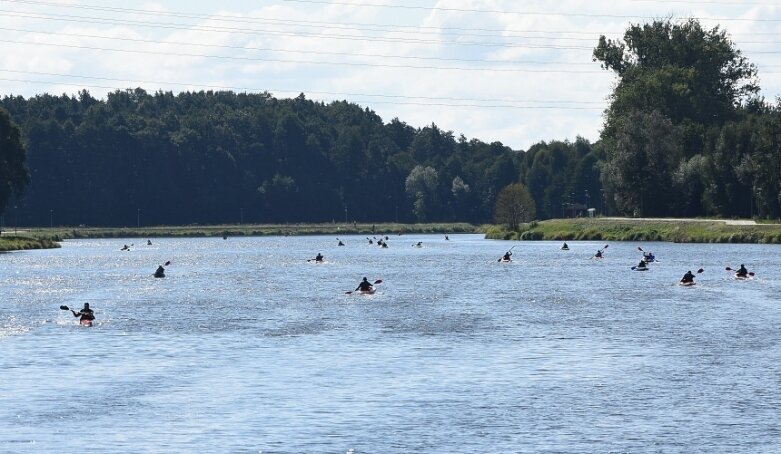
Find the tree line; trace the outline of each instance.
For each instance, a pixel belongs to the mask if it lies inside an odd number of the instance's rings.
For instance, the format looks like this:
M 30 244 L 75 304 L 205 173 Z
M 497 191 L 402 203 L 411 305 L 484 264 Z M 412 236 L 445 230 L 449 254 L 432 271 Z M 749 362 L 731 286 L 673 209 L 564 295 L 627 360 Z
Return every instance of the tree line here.
M 455 135 L 433 124 L 417 129 L 396 118 L 386 123 L 370 109 L 344 101 L 325 103 L 308 100 L 303 94 L 293 99 L 277 99 L 268 93 L 253 94 L 218 91 L 148 93 L 141 89 L 117 90 L 98 100 L 84 90 L 75 95 L 4 96 L 0 105 L 8 114 L 0 114 L 0 211 L 26 225 L 73 225 L 116 226 L 215 223 L 368 221 L 375 222 L 463 221 L 481 223 L 497 220 L 513 225 L 527 220 L 580 215 L 591 206 L 600 214 L 655 216 L 781 217 L 781 109 L 758 96 L 757 68 L 745 59 L 722 28 L 704 29 L 696 20 L 665 20 L 629 26 L 622 39 L 600 38 L 593 52 L 594 61 L 618 75 L 599 140 L 593 144 L 582 138 L 541 142 L 523 150 Z

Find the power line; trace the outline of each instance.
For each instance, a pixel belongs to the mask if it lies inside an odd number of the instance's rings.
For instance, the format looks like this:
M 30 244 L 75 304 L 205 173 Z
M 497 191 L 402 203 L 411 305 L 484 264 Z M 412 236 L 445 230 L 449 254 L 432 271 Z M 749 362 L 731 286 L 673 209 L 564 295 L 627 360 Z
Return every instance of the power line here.
M 432 57 L 379 54 L 369 54 L 350 52 L 331 52 L 300 50 L 279 49 L 266 47 L 233 46 L 188 42 L 162 41 L 133 38 L 59 32 L 53 32 L 5 27 L 0 27 L 0 30 L 38 34 L 50 36 L 64 36 L 82 38 L 90 38 L 129 42 L 133 42 L 164 45 L 173 45 L 203 47 L 220 49 L 275 52 L 288 53 L 358 57 L 385 58 L 406 59 L 417 60 L 448 61 L 472 63 L 524 64 L 547 65 L 556 64 L 579 65 L 586 65 L 593 66 L 594 62 L 573 62 L 575 63 L 548 61 L 515 61 Z
M 55 14 L 44 15 L 37 13 L 0 10 L 7 15 L 21 17 L 46 20 L 115 25 L 134 25 L 143 27 L 221 33 L 232 33 L 254 35 L 270 35 L 304 37 L 323 39 L 348 40 L 348 41 L 423 44 L 494 47 L 517 48 L 546 48 L 564 50 L 590 50 L 591 46 L 567 46 L 523 44 L 517 44 L 502 42 L 452 41 L 429 39 L 416 39 L 385 37 L 373 37 L 361 35 L 342 35 L 326 33 L 284 32 L 273 30 L 259 30 L 230 27 L 221 27 L 153 22 L 133 21 L 124 19 L 99 18 L 82 16 Z
M 452 27 L 437 27 L 413 25 L 350 23 L 339 24 L 322 22 L 265 18 L 257 18 L 228 15 L 205 15 L 177 12 L 163 12 L 90 5 L 67 5 L 48 2 L 29 0 L 0 0 L 0 2 L 16 3 L 54 7 L 126 13 L 138 15 L 150 15 L 228 22 L 234 22 L 254 24 L 258 23 L 285 26 L 293 25 L 310 27 L 377 32 L 381 31 L 393 33 L 401 33 L 392 29 L 396 28 L 407 30 L 425 30 L 419 34 L 435 34 L 444 32 L 450 34 L 458 34 L 459 37 L 468 36 L 493 38 L 493 35 L 464 33 L 475 31 L 497 33 L 502 38 L 541 39 L 583 41 L 593 41 L 594 32 L 585 32 L 553 30 L 522 30 Z M 79 19 L 84 22 L 93 23 L 97 20 L 110 21 L 114 23 L 121 19 L 101 18 L 67 15 L 54 15 L 50 17 L 30 16 L 39 13 L 12 11 L 5 10 L 10 14 L 19 14 L 50 20 L 64 20 L 55 17 L 64 17 L 68 20 Z M 136 24 L 147 27 L 174 28 L 193 27 L 185 24 L 155 23 L 142 23 L 138 21 L 131 21 Z M 208 31 L 250 32 L 250 29 L 208 27 Z M 507 33 L 537 33 L 555 36 L 529 36 L 509 34 Z M 590 38 L 561 37 L 562 34 L 589 36 Z M 749 33 L 753 36 L 760 35 L 778 35 L 775 33 Z M 568 13 L 538 13 L 550 15 L 565 15 Z M 636 0 L 653 2 L 658 0 Z M 619 34 L 624 32 L 615 32 L 610 34 Z M 120 21 L 127 22 L 127 18 Z M 737 36 L 742 34 L 733 34 Z
M 659 18 L 654 16 L 607 14 L 587 13 L 563 13 L 561 12 L 553 13 L 534 11 L 515 11 L 483 9 L 454 8 L 446 7 L 431 7 L 412 5 L 392 5 L 373 3 L 348 3 L 343 1 L 327 0 L 279 0 L 284 2 L 297 3 L 331 5 L 338 5 L 354 7 L 363 7 L 397 9 L 470 13 L 506 14 L 517 15 L 578 17 L 599 18 L 632 19 L 649 19 L 653 20 Z M 695 19 L 704 20 L 754 22 L 781 22 L 781 19 L 752 19 L 736 18 L 702 17 L 692 17 Z
M 60 43 L 48 43 L 1 39 L 0 42 L 39 46 L 46 46 L 103 51 L 138 54 L 218 59 L 225 60 L 272 62 L 290 64 L 302 64 L 348 66 L 360 66 L 407 69 L 417 69 L 459 71 L 479 71 L 533 73 L 600 73 L 604 71 L 573 70 L 563 69 L 544 69 L 502 68 L 439 66 L 409 65 L 398 65 L 382 63 L 318 61 L 308 60 L 286 60 L 257 57 L 196 54 L 181 52 L 166 52 L 151 50 L 143 50 L 121 49 L 93 46 L 75 45 Z
M 130 14 L 160 16 L 227 22 L 233 22 L 253 24 L 276 24 L 281 26 L 300 25 L 320 28 L 325 27 L 351 30 L 397 32 L 394 28 L 407 31 L 411 30 L 426 30 L 429 34 L 445 32 L 462 36 L 467 32 L 479 31 L 484 32 L 501 33 L 503 37 L 508 37 L 507 32 L 513 30 L 501 29 L 453 27 L 438 27 L 414 25 L 351 23 L 336 23 L 296 20 L 247 17 L 221 14 L 217 15 L 203 15 L 178 12 L 153 11 L 125 8 L 107 7 L 91 5 L 70 5 L 30 0 L 0 0 L 4 2 L 64 8 L 126 13 Z M 525 30 L 527 31 L 517 30 L 513 32 L 532 33 L 542 33 L 559 35 L 563 33 L 593 36 L 593 33 L 581 32 L 572 32 Z M 562 38 L 558 36 L 554 36 L 549 39 L 577 39 L 575 38 Z M 491 35 L 475 34 L 471 36 L 487 37 Z

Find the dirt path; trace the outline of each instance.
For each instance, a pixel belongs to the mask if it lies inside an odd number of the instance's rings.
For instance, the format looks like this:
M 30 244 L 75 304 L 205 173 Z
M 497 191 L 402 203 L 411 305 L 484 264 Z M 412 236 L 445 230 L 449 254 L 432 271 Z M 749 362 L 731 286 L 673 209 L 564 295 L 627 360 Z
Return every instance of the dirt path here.
M 702 222 L 723 222 L 727 225 L 759 225 L 753 220 L 747 220 L 743 219 L 739 220 L 727 219 L 712 219 L 690 218 L 629 218 L 607 217 L 602 219 L 617 220 L 648 221 L 654 222 L 655 221 L 659 221 L 663 222 L 668 221 Z

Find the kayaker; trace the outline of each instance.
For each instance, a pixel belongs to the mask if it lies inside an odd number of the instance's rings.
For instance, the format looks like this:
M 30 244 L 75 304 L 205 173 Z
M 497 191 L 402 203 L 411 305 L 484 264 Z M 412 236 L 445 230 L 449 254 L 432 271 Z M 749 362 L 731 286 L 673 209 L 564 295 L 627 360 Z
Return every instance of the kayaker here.
M 445 235 L 445 240 L 448 241 L 449 241 L 449 239 L 448 235 Z
M 602 258 L 603 256 L 603 252 L 602 250 L 598 250 L 594 256 L 596 258 Z
M 340 239 L 338 242 L 338 246 L 345 246 L 345 245 Z
M 508 251 L 503 255 L 502 260 L 507 261 L 511 261 L 511 257 L 512 253 L 511 251 Z
M 644 251 L 643 254 L 644 259 L 649 262 L 654 260 L 655 258 L 653 254 L 653 253 Z
M 737 270 L 736 275 L 737 277 L 746 278 L 748 275 L 748 271 L 745 267 L 744 264 L 741 264 L 740 268 Z
M 160 264 L 154 274 L 154 277 L 164 277 L 165 274 L 165 270 L 163 266 L 161 265 Z
M 319 252 L 315 258 L 315 262 L 323 262 L 324 256 L 320 253 Z
M 680 282 L 683 283 L 693 283 L 695 275 L 689 270 L 681 279 Z
M 420 240 L 418 243 L 417 241 L 416 247 L 420 247 L 418 248 L 422 247 L 422 243 Z
M 642 269 L 647 267 L 647 264 L 645 260 L 643 259 L 642 258 L 636 268 Z
M 361 281 L 356 289 L 356 291 L 370 291 L 373 289 L 373 285 L 369 282 L 368 283 L 367 277 L 363 277 L 363 280 Z
M 563 250 L 568 250 L 569 248 L 566 242 L 564 242 L 561 248 Z
M 84 303 L 83 308 L 78 312 L 71 309 L 71 311 L 75 317 L 80 317 L 80 321 L 91 321 L 95 320 L 94 314 L 93 310 L 89 308 L 89 303 Z

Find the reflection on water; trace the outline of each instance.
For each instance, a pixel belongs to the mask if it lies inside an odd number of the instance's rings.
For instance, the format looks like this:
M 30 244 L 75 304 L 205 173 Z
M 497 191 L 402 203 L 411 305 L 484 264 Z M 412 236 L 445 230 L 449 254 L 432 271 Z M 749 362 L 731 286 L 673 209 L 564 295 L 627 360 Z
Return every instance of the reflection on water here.
M 80 452 L 84 451 L 213 452 L 769 452 L 781 450 L 776 417 L 780 406 L 779 266 L 776 246 L 643 243 L 661 261 L 642 274 L 629 269 L 639 261 L 638 244 L 612 243 L 601 262 L 589 259 L 603 243 L 569 242 L 570 251 L 561 251 L 557 242 L 514 243 L 484 240 L 474 235 L 408 235 L 389 238 L 387 250 L 368 244 L 363 237 L 340 237 L 348 246 L 338 248 L 333 237 L 194 239 L 158 239 L 149 247 L 140 239 L 67 241 L 61 249 L 0 255 L 0 333 L 3 391 L 0 395 L 0 452 Z M 97 326 L 83 329 L 60 305 L 79 309 L 86 301 L 96 310 Z M 363 277 L 383 280 L 374 296 L 349 294 Z M 758 275 L 753 281 L 735 281 L 724 268 L 744 263 Z M 686 270 L 706 269 L 691 289 L 676 285 Z M 164 280 L 151 277 L 158 265 L 170 260 Z M 500 263 L 496 260 L 513 245 L 513 263 Z M 323 265 L 306 261 L 320 252 L 326 257 Z M 85 427 L 90 437 L 73 436 Z M 137 242 L 130 252 L 119 248 Z

